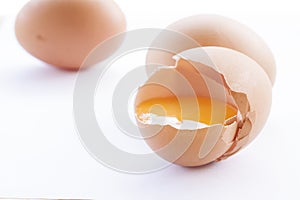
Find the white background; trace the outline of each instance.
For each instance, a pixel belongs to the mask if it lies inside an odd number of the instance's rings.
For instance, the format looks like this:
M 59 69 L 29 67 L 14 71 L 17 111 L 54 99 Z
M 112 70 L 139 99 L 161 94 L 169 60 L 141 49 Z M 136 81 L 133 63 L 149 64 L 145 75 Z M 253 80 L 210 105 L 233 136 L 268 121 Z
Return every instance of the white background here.
M 199 168 L 185 168 L 173 166 L 153 174 L 139 175 L 124 174 L 110 170 L 93 159 L 82 146 L 76 132 L 72 112 L 72 95 L 76 78 L 76 73 L 57 70 L 33 58 L 22 49 L 15 40 L 13 29 L 14 16 L 26 1 L 22 0 L 0 1 L 0 16 L 6 16 L 0 25 L 0 197 L 82 198 L 105 199 L 249 199 L 300 199 L 300 155 L 299 107 L 300 63 L 299 59 L 300 47 L 300 16 L 296 1 L 287 0 L 283 1 L 220 1 L 212 0 L 206 1 L 184 0 L 180 1 L 162 0 L 141 1 L 137 0 L 116 1 L 125 13 L 128 21 L 128 29 L 151 27 L 162 28 L 181 18 L 195 14 L 208 13 L 219 14 L 231 17 L 249 26 L 265 39 L 276 57 L 278 72 L 273 95 L 273 107 L 268 122 L 258 138 L 248 147 L 238 154 L 222 162 Z M 114 141 L 121 143 L 126 147 L 126 141 Z

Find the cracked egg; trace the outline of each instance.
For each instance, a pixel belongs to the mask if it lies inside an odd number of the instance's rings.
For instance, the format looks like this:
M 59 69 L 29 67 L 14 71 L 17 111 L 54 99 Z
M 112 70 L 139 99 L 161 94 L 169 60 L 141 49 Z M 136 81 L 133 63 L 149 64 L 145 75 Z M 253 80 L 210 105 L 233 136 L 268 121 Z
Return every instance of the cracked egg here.
M 234 154 L 251 142 L 262 129 L 270 112 L 272 93 L 272 83 L 262 67 L 252 59 L 244 54 L 232 49 L 221 47 L 200 47 L 187 50 L 173 57 L 175 65 L 158 68 L 149 78 L 145 84 L 138 89 L 135 101 L 135 112 L 140 131 L 148 145 L 163 159 L 182 166 L 199 166 L 225 159 Z

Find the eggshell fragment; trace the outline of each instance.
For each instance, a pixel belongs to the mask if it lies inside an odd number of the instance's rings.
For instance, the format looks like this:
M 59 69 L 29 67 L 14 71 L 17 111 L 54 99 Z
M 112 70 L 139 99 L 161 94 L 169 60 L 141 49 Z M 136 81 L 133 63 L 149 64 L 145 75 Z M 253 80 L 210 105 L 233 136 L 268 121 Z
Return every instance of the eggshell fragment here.
M 15 29 L 16 36 L 21 45 L 32 55 L 48 63 L 60 68 L 77 70 L 91 50 L 103 41 L 126 30 L 126 25 L 125 16 L 117 5 L 111 0 L 48 0 L 31 0 L 21 10 L 16 18 Z M 105 59 L 114 52 L 121 42 L 120 41 L 110 47 L 108 47 L 106 51 L 99 55 L 98 61 Z
M 247 56 L 239 52 L 230 49 L 219 47 L 204 47 L 200 49 L 195 48 L 181 53 L 182 56 L 197 67 L 197 63 L 208 64 L 207 67 L 214 68 L 221 74 L 222 74 L 231 91 L 235 92 L 233 95 L 236 101 L 236 103 L 240 105 L 240 110 L 246 110 L 241 106 L 248 106 L 247 101 L 249 104 L 249 109 L 248 116 L 250 114 L 253 125 L 249 140 L 252 141 L 262 129 L 268 117 L 272 102 L 272 86 L 270 82 L 268 82 L 268 77 L 256 62 Z M 212 66 L 204 60 L 197 59 L 197 54 L 204 50 L 206 52 L 214 64 L 214 66 Z
M 234 20 L 225 17 L 214 15 L 197 15 L 182 19 L 168 26 L 167 29 L 172 30 L 187 35 L 196 41 L 200 47 L 211 46 L 217 46 L 232 49 L 240 52 L 248 56 L 258 63 L 268 75 L 269 79 L 273 85 L 275 81 L 276 71 L 275 61 L 271 51 L 263 40 L 253 31 L 244 25 Z M 170 52 L 154 51 L 149 51 L 147 58 L 147 64 L 155 64 L 163 66 L 174 65 L 174 61 L 171 57 L 175 55 Z M 164 42 L 170 44 L 168 49 L 172 50 L 177 43 L 174 41 L 168 41 L 166 37 L 163 42 L 159 35 L 154 42 L 154 44 Z M 196 47 L 195 45 L 181 43 L 181 52 Z

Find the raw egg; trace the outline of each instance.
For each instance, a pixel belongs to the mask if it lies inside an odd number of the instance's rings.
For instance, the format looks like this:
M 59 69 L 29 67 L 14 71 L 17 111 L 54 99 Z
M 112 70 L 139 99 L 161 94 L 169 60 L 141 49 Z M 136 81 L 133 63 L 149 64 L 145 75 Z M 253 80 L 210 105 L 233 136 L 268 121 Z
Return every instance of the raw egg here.
M 22 9 L 16 18 L 15 29 L 16 36 L 21 45 L 31 54 L 37 58 L 45 62 L 60 68 L 75 70 L 79 69 L 82 63 L 91 50 L 105 40 L 126 30 L 126 25 L 125 16 L 113 0 L 30 0 Z M 121 41 L 108 48 L 106 52 L 99 57 L 98 61 L 105 59 L 117 49 L 121 42 Z
M 135 101 L 135 108 L 136 118 L 140 131 L 148 145 L 160 156 L 170 162 L 183 166 L 201 166 L 216 161 L 220 161 L 227 158 L 236 153 L 249 144 L 257 136 L 264 126 L 270 113 L 272 98 L 272 85 L 275 79 L 275 62 L 270 50 L 266 45 L 254 32 L 234 21 L 218 16 L 205 16 L 189 17 L 169 26 L 172 30 L 176 29 L 180 32 L 188 35 L 198 42 L 200 47 L 182 45 L 182 52 L 175 55 L 169 52 L 157 51 L 149 51 L 147 58 L 147 64 L 160 64 L 161 66 L 153 70 L 147 82 L 138 89 Z M 158 37 L 154 42 L 165 42 Z M 172 45 L 172 41 L 164 41 L 168 44 Z

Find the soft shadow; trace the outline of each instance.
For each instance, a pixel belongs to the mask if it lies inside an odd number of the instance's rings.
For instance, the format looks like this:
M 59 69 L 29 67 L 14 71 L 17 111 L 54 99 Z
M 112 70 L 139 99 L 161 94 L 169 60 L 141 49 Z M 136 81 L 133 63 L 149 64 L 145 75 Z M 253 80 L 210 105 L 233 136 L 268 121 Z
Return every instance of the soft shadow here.
M 196 171 L 198 173 L 200 171 L 206 170 L 210 170 L 212 168 L 217 167 L 219 163 L 217 162 L 213 162 L 200 166 L 191 167 L 187 167 L 177 166 L 181 168 L 181 170 L 186 171 L 188 171 L 190 173 Z
M 202 166 L 194 167 L 186 167 L 180 166 L 173 164 L 166 168 L 156 172 L 147 175 L 145 176 L 149 176 L 147 179 L 150 177 L 158 175 L 163 178 L 164 177 L 166 182 L 171 181 L 173 181 L 173 179 L 177 179 L 181 176 L 191 176 L 200 175 L 204 173 L 208 173 L 215 170 L 219 167 L 220 163 L 218 162 L 213 162 Z M 161 178 L 160 181 L 162 180 Z
M 225 174 L 227 170 L 231 170 L 228 162 L 221 161 L 223 162 L 214 162 L 203 166 L 197 167 L 184 167 L 173 165 L 167 168 L 157 172 L 150 174 L 145 175 L 142 179 L 141 178 L 137 187 L 141 188 L 153 188 L 153 190 L 157 190 L 163 187 L 167 190 L 173 187 L 175 188 L 188 187 L 189 184 L 194 185 L 196 184 L 199 188 L 203 188 L 207 187 L 207 183 L 213 184 L 218 182 L 221 177 Z
M 39 65 L 22 66 L 20 69 L 16 74 L 15 72 L 15 76 L 18 82 L 26 84 L 29 83 L 33 83 L 40 84 L 59 81 L 68 81 L 76 79 L 77 71 L 64 70 L 47 64 L 41 64 Z
M 219 167 L 220 162 L 213 162 L 202 166 L 192 167 L 186 167 L 175 165 L 174 165 L 171 167 L 175 169 L 171 169 L 170 167 L 171 170 L 166 169 L 166 172 L 164 173 L 170 173 L 171 176 L 174 172 L 174 176 L 176 173 L 176 176 L 181 175 L 189 174 L 189 176 L 194 176 L 196 174 L 206 173 L 210 171 L 214 170 Z
M 34 93 L 38 94 L 40 93 L 51 94 L 51 92 L 60 93 L 67 93 L 72 92 L 74 87 L 78 71 L 70 71 L 64 70 L 45 64 L 37 64 L 35 65 L 22 65 L 18 68 L 16 68 L 11 72 L 7 75 L 5 83 L 10 85 L 8 85 L 12 92 L 19 92 L 24 93 L 26 92 L 30 94 Z
M 51 65 L 45 64 L 39 64 L 41 65 L 36 65 L 32 66 L 32 65 L 27 67 L 25 66 L 21 69 L 19 74 L 17 75 L 22 79 L 27 79 L 35 81 L 51 81 L 67 77 L 71 77 L 73 76 L 75 77 L 77 73 L 77 71 L 71 70 L 67 70 L 58 68 Z

